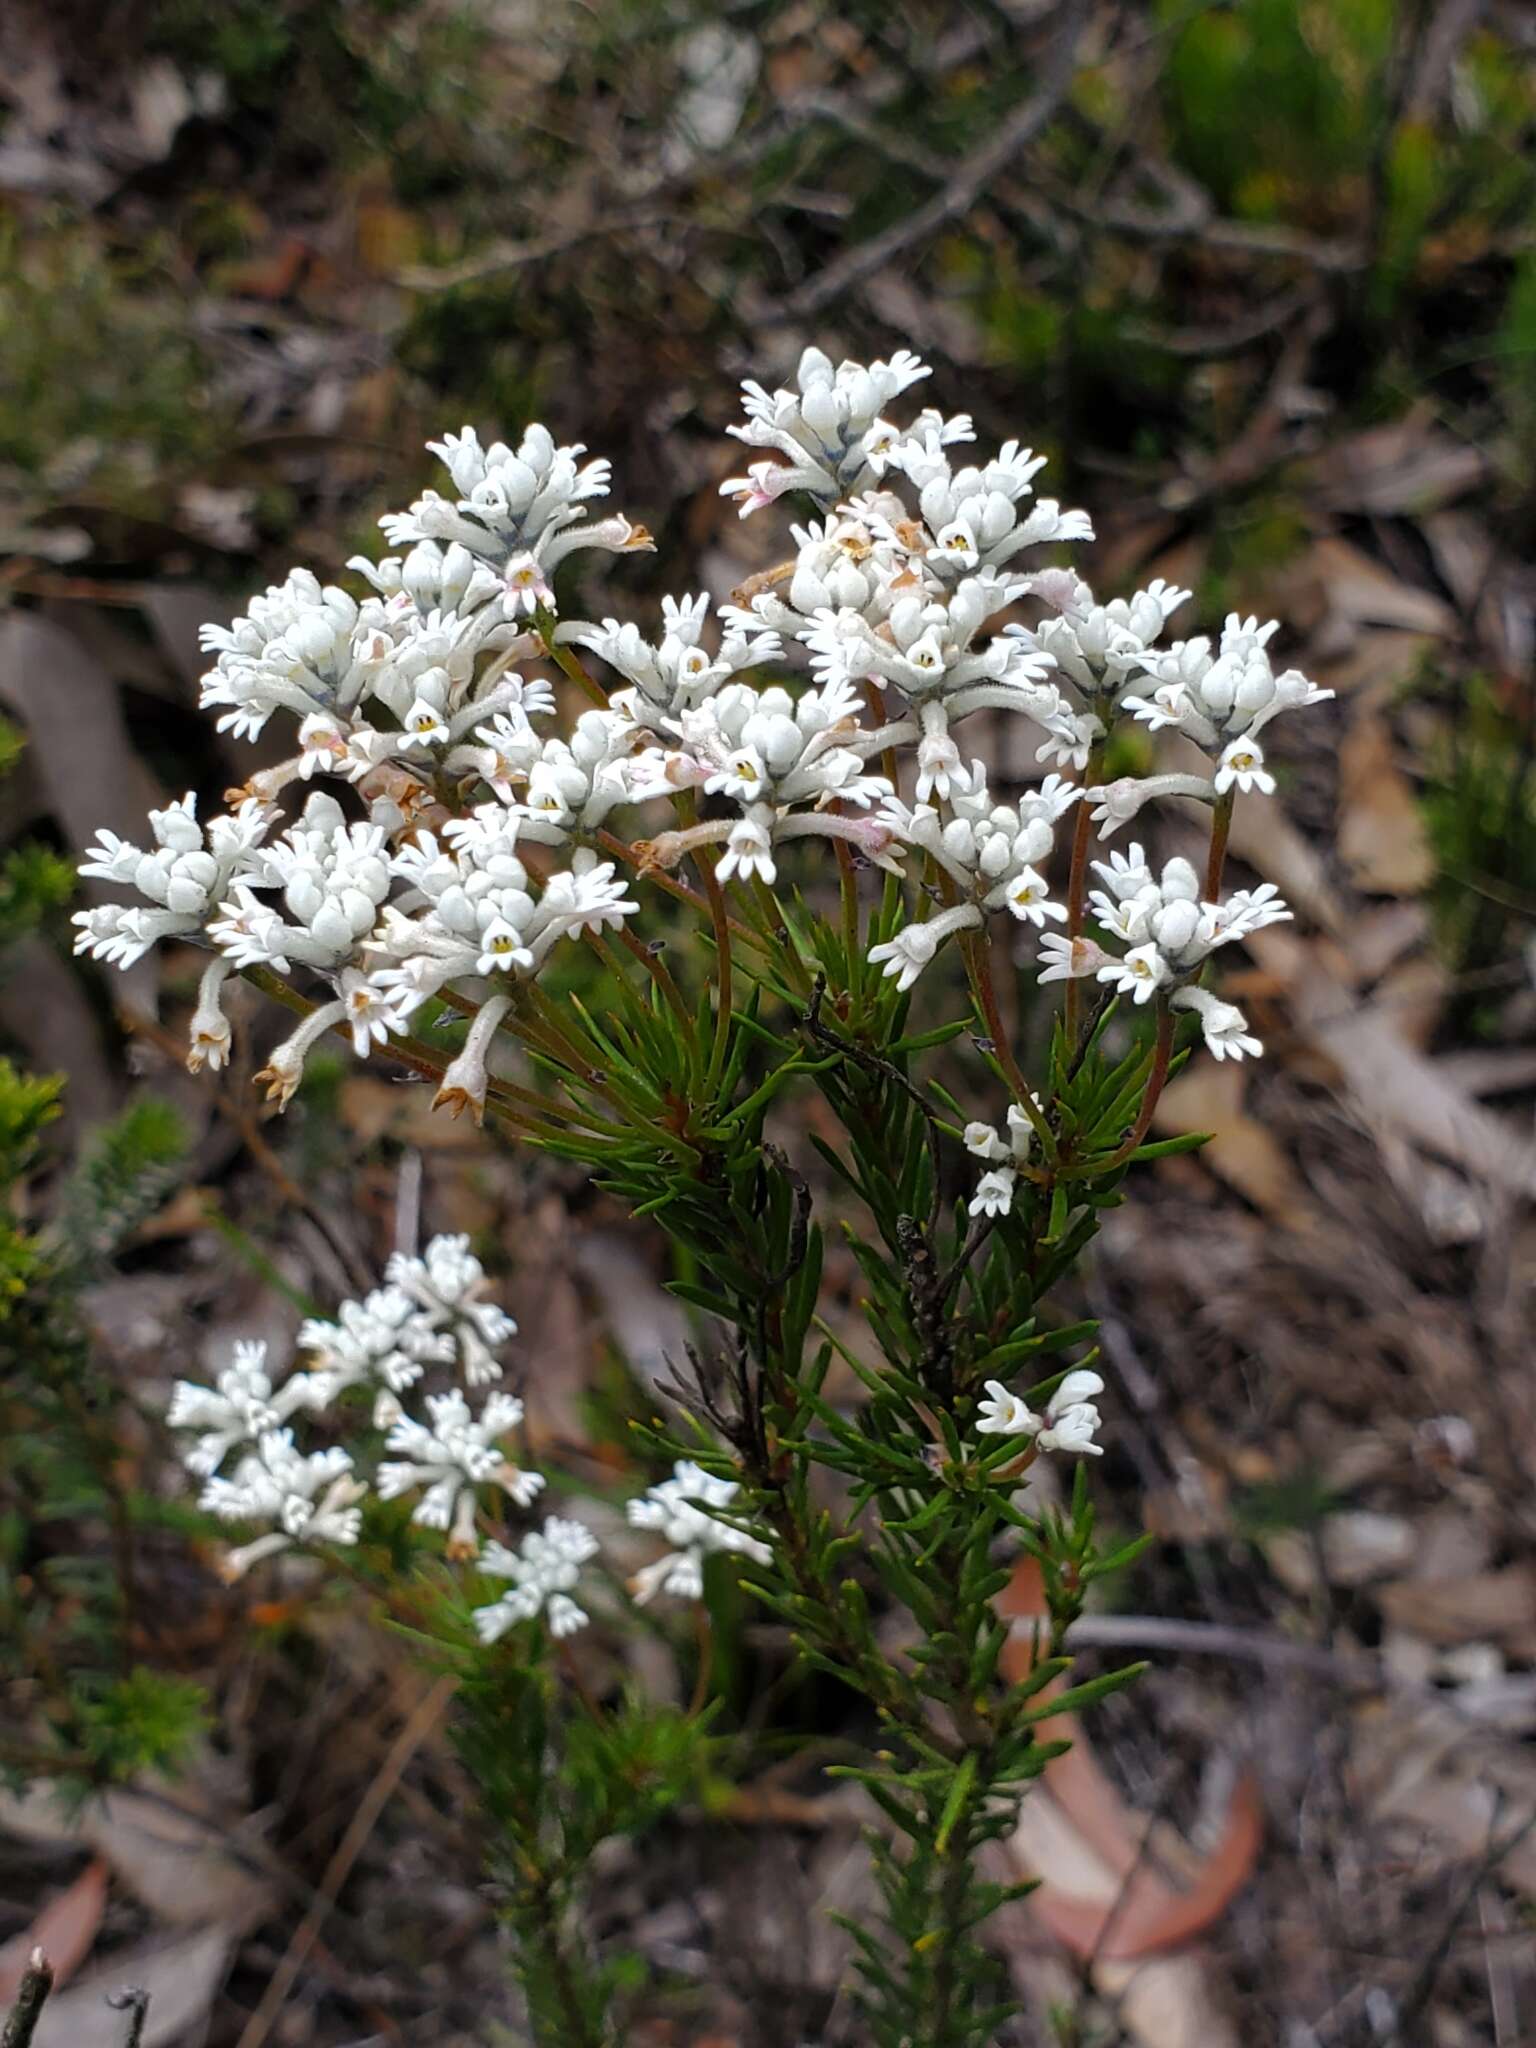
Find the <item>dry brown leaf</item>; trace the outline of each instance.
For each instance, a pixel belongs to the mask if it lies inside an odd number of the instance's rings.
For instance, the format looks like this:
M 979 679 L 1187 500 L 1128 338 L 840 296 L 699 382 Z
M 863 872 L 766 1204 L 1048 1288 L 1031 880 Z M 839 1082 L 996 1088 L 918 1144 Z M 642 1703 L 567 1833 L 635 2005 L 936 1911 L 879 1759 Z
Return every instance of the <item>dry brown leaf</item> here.
M 1316 540 L 1306 559 L 1306 568 L 1322 580 L 1332 615 L 1350 624 L 1394 627 L 1444 637 L 1455 631 L 1457 618 L 1449 605 L 1434 593 L 1402 581 L 1380 562 L 1349 542 L 1331 534 Z
M 41 1950 L 52 1970 L 55 1989 L 63 1985 L 79 1967 L 95 1942 L 105 1908 L 108 1874 L 106 1862 L 98 1857 L 61 1893 L 37 1914 L 29 1928 L 0 1948 L 0 2009 L 14 2001 L 33 1950 Z
M 255 1925 L 272 1909 L 273 1884 L 240 1855 L 231 1839 L 238 1825 L 207 1800 L 205 1816 L 196 1809 L 200 1796 L 193 1773 L 175 1787 L 175 1806 L 151 1789 L 113 1788 L 73 1815 L 65 1810 L 47 1785 L 37 1784 L 24 1796 L 0 1793 L 0 1828 L 29 1839 L 51 1842 L 80 1842 L 96 1851 L 130 1892 L 162 1920 L 187 1926 L 215 1920 L 235 1934 Z
M 1256 1791 L 1246 1779 L 1235 1794 L 1221 1846 L 1212 1858 L 1196 1858 L 1171 1830 L 1131 1811 L 1105 1776 L 1076 1720 L 1067 1715 L 1050 1725 L 1050 1735 L 1071 1737 L 1073 1748 L 1049 1765 L 1040 1784 L 1024 1803 L 1008 1847 L 1013 1873 L 1051 1873 L 1026 1902 L 1036 1918 L 1091 1965 L 1099 1992 L 1115 1999 L 1125 2032 L 1143 2048 L 1236 2048 L 1236 2037 L 1218 2007 L 1208 1962 L 1197 1954 L 1161 1952 L 1187 1942 L 1217 1918 L 1247 1878 L 1258 1849 L 1260 1825 Z M 1019 1630 L 1003 1651 L 1003 1669 L 1017 1679 L 1028 1668 L 1032 1627 L 1042 1607 L 1039 1566 L 1025 1558 L 998 1603 Z M 1173 1863 L 1191 1874 L 1188 1890 L 1175 1890 L 1141 1854 L 1144 1837 L 1154 1840 L 1159 1863 Z M 1016 1958 L 1016 1973 L 1024 1989 L 1026 1973 Z
M 1419 895 L 1433 877 L 1435 865 L 1423 815 L 1410 782 L 1397 763 L 1385 719 L 1369 713 L 1357 719 L 1340 745 L 1338 853 L 1357 887 L 1369 893 L 1402 896 Z
M 1536 1649 L 1536 1567 L 1519 1563 L 1506 1569 L 1432 1580 L 1406 1579 L 1381 1587 L 1374 1596 L 1389 1621 L 1436 1645 L 1493 1640 L 1515 1655 L 1530 1656 Z
M 1430 512 L 1475 488 L 1487 475 L 1488 459 L 1482 450 L 1456 438 L 1433 423 L 1428 408 L 1416 408 L 1401 419 L 1364 429 L 1332 443 L 1308 467 L 1320 502 L 1334 509 L 1388 515 Z
M 1296 1020 L 1330 1057 L 1339 1074 L 1342 1091 L 1361 1120 L 1381 1138 L 1405 1140 L 1459 1167 L 1474 1180 L 1525 1198 L 1536 1197 L 1536 1150 L 1523 1133 L 1477 1103 L 1456 1081 L 1451 1069 L 1415 1050 L 1403 1037 L 1394 1012 L 1385 1006 L 1363 1005 L 1326 963 L 1319 947 L 1272 929 L 1252 935 L 1249 949 L 1291 990 Z
M 1243 1110 L 1247 1081 L 1240 1065 L 1200 1060 L 1166 1087 L 1154 1115 L 1154 1128 L 1166 1136 L 1208 1131 L 1212 1138 L 1198 1155 L 1210 1168 L 1257 1207 L 1293 1228 L 1308 1228 L 1312 1218 L 1305 1190 L 1286 1156 L 1269 1130 Z

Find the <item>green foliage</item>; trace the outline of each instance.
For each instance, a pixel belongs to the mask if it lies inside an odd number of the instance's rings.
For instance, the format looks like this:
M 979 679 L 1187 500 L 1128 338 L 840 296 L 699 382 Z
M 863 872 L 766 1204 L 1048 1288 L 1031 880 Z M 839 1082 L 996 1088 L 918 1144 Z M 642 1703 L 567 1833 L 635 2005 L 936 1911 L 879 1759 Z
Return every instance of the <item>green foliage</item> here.
M 147 508 L 158 471 L 190 467 L 228 443 L 228 420 L 212 401 L 211 368 L 202 343 L 188 326 L 181 296 L 170 289 L 171 254 L 152 240 L 128 250 L 104 251 L 96 232 L 59 216 L 46 236 L 23 237 L 18 227 L 0 222 L 0 327 L 6 334 L 6 389 L 0 409 L 0 473 L 15 471 L 39 504 L 85 496 L 124 506 Z M 77 374 L 59 375 L 60 363 L 74 364 Z
M 65 1187 L 59 1210 L 58 1233 L 77 1275 L 86 1275 L 107 1258 L 165 1198 L 185 1158 L 186 1138 L 181 1118 L 171 1103 L 147 1094 L 92 1136 Z
M 871 1840 L 886 1922 L 853 1932 L 871 2037 L 883 2047 L 980 2048 L 1009 2008 L 977 1929 L 1011 1891 L 978 1876 L 979 1851 L 1008 1832 L 1019 1800 L 1053 1754 L 1048 1719 L 1127 1680 L 1117 1672 L 1060 1696 L 1045 1690 L 1069 1668 L 1060 1646 L 1092 1580 L 1130 1558 L 1101 1551 L 1082 1474 L 1068 1513 L 1031 1518 L 1014 1506 L 1009 1480 L 1034 1457 L 1026 1441 L 977 1437 L 973 1426 L 986 1379 L 1033 1369 L 1042 1376 L 1030 1399 L 1047 1399 L 1093 1328 L 1052 1319 L 1047 1299 L 1082 1253 L 1132 1160 L 1174 1148 L 1142 1145 L 1137 1115 L 1161 1048 L 1108 1053 L 1115 1007 L 1106 1001 L 1078 1043 L 1058 1026 L 1038 1126 L 1038 1164 L 1021 1177 L 1009 1215 L 974 1219 L 952 1198 L 955 1098 L 920 1076 L 966 1028 L 986 1030 L 987 964 L 973 960 L 976 1015 L 909 1036 L 906 999 L 868 967 L 867 946 L 901 914 L 894 887 L 864 915 L 850 877 L 836 922 L 762 894 L 750 923 L 729 933 L 745 996 L 732 1002 L 718 923 L 715 988 L 697 1004 L 610 954 L 605 1006 L 595 1011 L 574 995 L 557 1020 L 534 998 L 540 1055 L 566 1128 L 539 1141 L 590 1166 L 634 1210 L 657 1218 L 684 1260 L 674 1293 L 728 1330 L 723 1357 L 695 1356 L 686 1383 L 672 1388 L 685 1427 L 639 1431 L 661 1456 L 686 1455 L 741 1486 L 742 1527 L 773 1534 L 773 1566 L 746 1568 L 748 1590 L 786 1625 L 804 1664 L 865 1695 L 886 1736 L 871 1764 L 850 1767 L 895 1830 Z M 861 1274 L 868 1350 L 851 1350 L 819 1317 L 824 1236 L 811 1183 L 770 1134 L 781 1105 L 814 1088 L 843 1143 L 812 1137 L 837 1188 L 840 1227 Z M 1022 1679 L 1002 1675 L 1009 1626 L 996 1607 L 1020 1544 L 1040 1562 L 1048 1609 L 1037 1654 Z M 880 1605 L 910 1614 L 914 1641 L 903 1663 L 889 1659 L 874 1627 Z M 859 1380 L 863 1400 L 848 1414 L 826 1397 L 834 1356 Z M 848 1502 L 841 1520 L 822 1507 L 818 1474 L 839 1474 Z M 978 1039 L 999 1086 L 1020 1101 L 991 1039 Z
M 185 1149 L 178 1120 L 169 1106 L 146 1097 L 97 1134 L 62 1185 L 54 1225 L 28 1236 L 8 1222 L 0 1238 L 6 1293 L 0 1300 L 0 1696 L 16 1729 L 41 1717 L 48 1741 L 15 1757 L 0 1742 L 0 1768 L 22 1776 L 43 1769 L 74 1797 L 147 1767 L 164 1768 L 182 1754 L 201 1726 L 201 1688 L 131 1663 L 134 1538 L 140 1509 L 123 1475 L 125 1407 L 118 1389 L 98 1364 L 79 1322 L 78 1297 L 165 1192 Z M 57 1108 L 58 1080 L 28 1078 L 0 1061 L 0 1169 L 18 1192 L 31 1166 L 38 1135 Z
M 162 1771 L 178 1763 L 205 1728 L 207 1717 L 204 1689 L 198 1684 L 136 1665 L 126 1676 L 81 1685 L 75 1697 L 74 1725 L 91 1780 L 96 1783 L 125 1780 L 144 1770 Z
M 567 1700 L 538 1628 L 489 1653 L 464 1657 L 454 1739 L 491 1822 L 491 1860 L 515 1943 L 518 1970 L 536 2040 L 553 2048 L 614 2048 L 624 2037 L 621 2009 L 643 1973 L 624 1955 L 594 1956 L 581 1921 L 581 1900 L 590 1860 L 604 1840 L 640 1833 L 705 1783 L 711 1746 L 706 1717 L 690 1716 L 627 1692 L 606 1709 Z
M 1492 1022 L 1489 998 L 1502 996 L 1510 960 L 1524 952 L 1536 912 L 1536 716 L 1528 692 L 1473 676 L 1448 723 L 1443 755 L 1425 792 L 1424 807 L 1437 858 L 1432 900 L 1440 942 L 1464 989 L 1463 1014 L 1474 1027 Z

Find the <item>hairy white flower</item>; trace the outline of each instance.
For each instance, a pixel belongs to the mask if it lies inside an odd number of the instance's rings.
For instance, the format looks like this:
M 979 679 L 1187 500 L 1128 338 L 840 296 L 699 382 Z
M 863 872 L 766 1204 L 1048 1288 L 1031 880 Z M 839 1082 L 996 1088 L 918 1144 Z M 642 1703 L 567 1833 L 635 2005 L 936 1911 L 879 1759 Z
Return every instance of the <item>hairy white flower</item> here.
M 628 1502 L 627 1515 L 632 1525 L 657 1531 L 670 1548 L 666 1554 L 636 1574 L 631 1584 L 636 1602 L 644 1604 L 661 1592 L 696 1600 L 703 1592 L 703 1562 L 708 1555 L 723 1552 L 741 1555 L 761 1564 L 771 1561 L 771 1551 L 765 1542 L 730 1521 L 719 1519 L 720 1511 L 730 1511 L 739 1489 L 736 1483 L 707 1474 L 693 1461 L 679 1460 L 671 1477 Z
M 250 798 L 230 814 L 199 825 L 195 792 L 148 815 L 153 844 L 145 850 L 103 829 L 79 866 L 80 875 L 133 888 L 149 907 L 100 907 L 75 913 L 75 951 L 90 954 L 127 969 L 161 939 L 198 933 L 239 875 L 255 871 L 259 847 L 272 817 L 268 807 Z
M 388 1432 L 386 1447 L 394 1456 L 379 1465 L 376 1483 L 381 1499 L 392 1499 L 419 1486 L 426 1489 L 410 1518 L 423 1526 L 450 1531 L 449 1555 L 472 1554 L 477 1547 L 475 1534 L 476 1488 L 492 1482 L 522 1507 L 528 1506 L 545 1484 L 541 1476 L 521 1469 L 509 1461 L 499 1441 L 523 1420 L 523 1404 L 516 1396 L 495 1390 L 486 1396 L 478 1415 L 472 1412 L 461 1390 L 426 1396 L 427 1424 L 402 1413 Z
M 185 1380 L 176 1381 L 166 1415 L 168 1426 L 202 1432 L 182 1456 L 182 1461 L 194 1475 L 204 1479 L 215 1473 L 230 1449 L 255 1442 L 266 1432 L 277 1428 L 300 1403 L 303 1390 L 293 1382 L 275 1391 L 267 1367 L 267 1346 L 264 1342 L 236 1341 L 230 1365 L 219 1374 L 213 1389 Z
M 901 436 L 880 417 L 890 401 L 931 372 L 907 350 L 867 366 L 847 361 L 835 367 L 820 349 L 809 347 L 800 357 L 795 388 L 772 391 L 749 379 L 742 386 L 746 423 L 727 430 L 749 446 L 773 449 L 786 458 L 785 462 L 760 462 L 720 486 L 722 494 L 741 498 L 741 517 L 791 491 L 802 491 L 826 507 L 876 481 L 901 444 Z
M 494 1541 L 486 1546 L 478 1562 L 484 1573 L 513 1581 L 512 1589 L 492 1603 L 475 1609 L 472 1619 L 482 1643 L 497 1642 L 513 1625 L 544 1615 L 554 1638 L 565 1638 L 587 1624 L 588 1614 L 570 1597 L 579 1584 L 580 1567 L 598 1552 L 597 1540 L 583 1522 L 551 1515 L 540 1530 L 526 1534 L 516 1552 Z
M 305 1455 L 296 1449 L 291 1429 L 262 1431 L 252 1451 L 239 1460 L 232 1477 L 210 1476 L 199 1498 L 203 1509 L 226 1521 L 274 1524 L 267 1534 L 227 1555 L 223 1568 L 228 1579 L 237 1578 L 257 1562 L 298 1542 L 355 1545 L 362 1525 L 358 1503 L 367 1489 L 352 1476 L 353 1458 L 343 1449 L 333 1448 Z
M 652 548 L 650 535 L 621 516 L 592 521 L 583 516 L 587 502 L 607 495 L 611 466 L 603 459 L 580 465 L 581 445 L 557 446 L 547 429 L 530 425 L 515 451 L 499 440 L 483 448 L 472 426 L 428 445 L 447 467 L 457 496 L 449 499 L 430 489 L 404 513 L 384 515 L 379 524 L 392 544 L 428 541 L 457 544 L 498 573 L 512 609 L 530 611 L 551 601 L 549 580 L 558 564 L 578 548 L 595 548 L 622 552 Z

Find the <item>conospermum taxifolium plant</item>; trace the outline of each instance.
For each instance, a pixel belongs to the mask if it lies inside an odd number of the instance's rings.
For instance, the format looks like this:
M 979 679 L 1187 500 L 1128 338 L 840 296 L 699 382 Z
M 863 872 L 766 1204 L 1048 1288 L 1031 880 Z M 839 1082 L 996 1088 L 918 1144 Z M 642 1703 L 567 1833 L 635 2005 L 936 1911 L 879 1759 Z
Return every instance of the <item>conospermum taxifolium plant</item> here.
M 203 704 L 237 736 L 287 723 L 295 750 L 205 823 L 190 796 L 152 815 L 145 849 L 104 836 L 83 872 L 136 891 L 135 903 L 80 913 L 79 948 L 126 967 L 164 938 L 207 949 L 188 1058 L 194 1068 L 228 1060 L 227 982 L 242 974 L 300 1017 L 258 1077 L 281 1107 L 328 1034 L 435 1080 L 438 1103 L 581 1164 L 677 1246 L 677 1291 L 700 1312 L 697 1351 L 678 1361 L 672 1422 L 648 1433 L 676 1469 L 629 1505 L 663 1549 L 629 1584 L 633 1600 L 697 1600 L 712 1553 L 788 1624 L 800 1655 L 867 1699 L 880 1735 L 855 1772 L 882 1815 L 871 1839 L 885 1919 L 851 1931 L 869 2039 L 932 2048 L 991 2041 L 1008 2003 L 983 1928 L 1005 1896 L 984 1856 L 1051 1755 L 1050 1720 L 1125 1676 L 1066 1687 L 1065 1635 L 1107 1558 L 1095 1541 L 1088 1470 L 1102 1427 L 1090 1335 L 1048 1305 L 1138 1158 L 1183 1037 L 1221 1060 L 1262 1050 L 1212 979 L 1224 948 L 1288 913 L 1271 887 L 1223 892 L 1233 801 L 1274 789 L 1263 751 L 1275 718 L 1327 695 L 1269 658 L 1273 627 L 1231 616 L 1217 638 L 1171 636 L 1186 593 L 1159 582 L 1108 604 L 1041 551 L 1092 538 L 1088 517 L 1033 492 L 1041 461 L 1015 441 L 981 459 L 969 421 L 909 403 L 927 369 L 909 353 L 866 366 L 806 351 L 790 389 L 747 384 L 739 439 L 763 454 L 723 487 L 745 516 L 803 507 L 782 561 L 714 608 L 705 594 L 666 600 L 653 624 L 568 617 L 559 593 L 567 557 L 650 545 L 627 518 L 589 516 L 610 469 L 533 425 L 515 448 L 465 430 L 433 445 L 447 478 L 381 525 L 396 554 L 353 561 L 354 591 L 296 572 L 227 629 L 208 629 Z M 206 1506 L 242 1528 L 231 1571 L 308 1548 L 355 1560 L 390 1515 L 439 1534 L 435 1635 L 459 1671 L 465 1748 L 485 1778 L 535 2031 L 561 2047 L 615 2038 L 614 1984 L 582 1949 L 582 1864 L 604 1832 L 642 1823 L 695 1766 L 683 1718 L 593 1698 L 573 1661 L 593 1597 L 618 1598 L 576 1501 L 539 1520 L 541 1479 L 520 1464 L 499 1354 L 512 1334 L 462 1240 L 394 1264 L 376 1293 L 301 1331 L 302 1370 L 241 1350 L 215 1387 L 177 1389 Z M 1038 1560 L 1048 1600 L 1024 1678 L 1004 1679 L 996 1598 L 1021 1550 Z M 1122 721 L 1183 733 L 1205 769 L 1105 779 L 1106 752 Z M 1157 865 L 1117 838 L 1149 801 L 1209 812 L 1204 845 Z M 845 1234 L 863 1276 L 863 1342 L 822 1313 L 826 1229 Z M 1022 729 L 1039 769 L 1004 788 L 987 752 Z M 1008 1026 L 1033 984 L 1063 984 L 1064 1001 L 1024 1004 L 1037 1054 Z M 603 1791 L 603 1757 L 623 1751 L 626 1797 Z M 597 957 L 579 985 L 565 965 L 581 946 Z

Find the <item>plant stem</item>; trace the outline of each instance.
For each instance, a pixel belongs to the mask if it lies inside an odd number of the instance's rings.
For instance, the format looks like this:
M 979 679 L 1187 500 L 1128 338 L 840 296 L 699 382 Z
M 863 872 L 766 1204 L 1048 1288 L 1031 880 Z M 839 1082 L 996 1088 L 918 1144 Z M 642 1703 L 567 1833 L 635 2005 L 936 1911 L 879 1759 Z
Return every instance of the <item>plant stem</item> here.
M 45 2003 L 53 1986 L 54 1976 L 52 1967 L 40 1948 L 34 1948 L 29 1957 L 19 1986 L 15 2003 L 5 2022 L 0 2048 L 29 2048 Z
M 962 936 L 962 948 L 973 993 L 981 1011 L 992 1046 L 1014 1096 L 1030 1120 L 1047 1161 L 1056 1158 L 1056 1138 L 1012 1050 L 1001 1013 L 992 969 L 990 944 L 967 933 Z
M 1159 999 L 1153 1060 L 1139 1113 L 1129 1137 L 1096 1170 L 1101 1173 L 1107 1173 L 1126 1163 L 1146 1138 L 1153 1116 L 1167 1080 L 1172 1053 L 1175 1025 L 1173 1012 L 1166 1001 Z
M 1230 788 L 1215 799 L 1212 815 L 1210 839 L 1205 880 L 1205 901 L 1212 902 L 1217 900 L 1222 880 L 1236 795 L 1236 788 Z
M 1067 935 L 1074 940 L 1081 935 L 1085 917 L 1088 854 L 1092 838 L 1091 812 L 1086 792 L 1097 786 L 1103 775 L 1103 742 L 1093 745 L 1085 768 L 1083 786 L 1085 794 L 1078 801 L 1074 823 L 1067 901 Z M 1067 981 L 1065 1019 L 1068 1044 L 1075 1044 L 1080 1027 L 1081 995 L 1078 980 L 1072 978 Z

